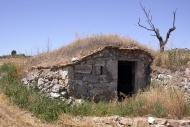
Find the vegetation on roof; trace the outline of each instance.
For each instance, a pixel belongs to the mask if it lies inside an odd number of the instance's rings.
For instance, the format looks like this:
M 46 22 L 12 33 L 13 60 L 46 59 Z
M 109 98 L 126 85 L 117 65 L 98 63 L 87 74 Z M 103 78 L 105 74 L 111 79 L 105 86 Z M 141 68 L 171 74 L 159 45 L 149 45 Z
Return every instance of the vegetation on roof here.
M 131 39 L 117 35 L 95 35 L 88 37 L 80 39 L 82 38 L 80 38 L 76 40 L 72 43 L 66 46 L 60 48 L 51 52 L 47 53 L 43 53 L 31 58 L 30 62 L 32 66 L 47 66 L 56 65 L 56 63 L 60 63 L 60 61 L 63 63 L 69 63 L 72 58 L 75 57 L 81 58 L 81 57 L 89 55 L 90 53 L 102 48 L 109 46 L 127 48 L 134 48 L 141 49 L 147 51 L 151 51 L 147 48 L 141 45 L 137 42 Z

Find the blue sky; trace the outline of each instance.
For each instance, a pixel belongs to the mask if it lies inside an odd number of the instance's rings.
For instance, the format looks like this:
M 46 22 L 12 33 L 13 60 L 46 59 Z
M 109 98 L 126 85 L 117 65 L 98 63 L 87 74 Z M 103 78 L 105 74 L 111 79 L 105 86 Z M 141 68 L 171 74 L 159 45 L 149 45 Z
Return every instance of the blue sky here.
M 139 4 L 139 1 L 143 2 L 143 5 L 150 9 L 153 16 L 153 21 L 156 26 L 160 28 L 161 33 L 164 37 L 168 29 L 172 24 L 172 11 L 177 8 L 176 23 L 177 29 L 172 34 L 167 45 L 168 48 L 190 48 L 189 34 L 190 26 L 190 18 L 189 14 L 190 10 L 190 2 L 189 0 L 0 0 L 0 55 L 10 54 L 11 50 L 15 49 L 18 53 L 34 54 L 47 50 L 48 37 L 49 39 L 51 49 L 55 49 L 72 42 L 77 37 L 83 37 L 95 34 L 117 34 L 134 39 L 152 48 L 158 48 L 158 42 L 156 38 L 151 36 L 151 33 L 137 26 L 138 18 L 140 17 L 143 22 L 144 16 Z

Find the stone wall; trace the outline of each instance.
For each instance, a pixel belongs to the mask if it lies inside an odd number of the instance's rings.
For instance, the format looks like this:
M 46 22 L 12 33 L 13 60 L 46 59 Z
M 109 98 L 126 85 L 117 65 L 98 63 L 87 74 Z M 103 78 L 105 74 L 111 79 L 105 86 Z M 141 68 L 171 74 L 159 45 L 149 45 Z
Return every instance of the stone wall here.
M 55 98 L 67 98 L 68 96 L 68 92 L 67 92 L 69 80 L 69 76 L 68 73 L 69 73 L 68 68 L 64 68 L 66 69 L 52 70 L 50 69 L 34 70 L 32 72 L 28 73 L 26 77 L 22 79 L 22 83 L 27 86 L 32 88 L 37 89 L 41 92 L 44 93 L 49 96 Z
M 54 69 L 48 69 L 34 70 L 27 75 L 22 81 L 24 85 L 32 87 L 39 90 L 39 91 L 44 93 L 53 98 L 67 99 L 70 97 L 93 100 L 93 101 L 106 100 L 106 101 L 116 99 L 117 97 L 117 90 L 118 68 L 118 61 L 135 61 L 136 66 L 135 73 L 135 91 L 146 86 L 149 82 L 150 76 L 150 70 L 151 58 L 145 54 L 138 52 L 123 52 L 119 50 L 115 49 L 107 49 L 86 58 L 82 61 L 73 63 L 74 64 L 64 68 L 65 67 Z

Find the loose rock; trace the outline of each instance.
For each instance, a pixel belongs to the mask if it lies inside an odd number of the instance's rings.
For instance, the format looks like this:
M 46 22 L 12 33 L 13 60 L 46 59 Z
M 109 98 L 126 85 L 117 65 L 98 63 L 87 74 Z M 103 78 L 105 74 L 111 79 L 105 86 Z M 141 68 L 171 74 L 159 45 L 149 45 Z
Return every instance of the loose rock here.
M 61 96 L 59 93 L 55 93 L 51 92 L 50 95 L 52 98 L 57 98 Z

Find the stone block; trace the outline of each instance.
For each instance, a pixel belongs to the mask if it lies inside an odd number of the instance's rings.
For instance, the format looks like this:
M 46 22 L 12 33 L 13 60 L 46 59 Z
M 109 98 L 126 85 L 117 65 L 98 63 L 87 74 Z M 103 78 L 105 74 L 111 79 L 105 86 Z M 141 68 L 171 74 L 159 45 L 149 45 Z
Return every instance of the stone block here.
M 58 84 L 58 79 L 53 79 L 51 83 L 54 84 Z
M 105 61 L 101 59 L 96 61 L 95 62 L 95 66 L 105 66 Z
M 58 82 L 61 86 L 62 84 L 63 86 L 64 82 L 63 80 L 59 80 Z
M 44 79 L 43 78 L 39 78 L 38 81 L 38 86 L 40 86 L 44 84 Z
M 91 83 L 97 83 L 99 80 L 99 76 L 93 75 L 87 75 L 83 77 L 83 81 Z
M 66 70 L 60 70 L 59 73 L 60 77 L 63 79 L 67 78 L 68 76 L 68 71 Z
M 52 98 L 57 98 L 61 96 L 59 93 L 55 93 L 51 92 L 50 95 Z
M 69 79 L 68 78 L 64 80 L 64 83 L 66 87 L 69 82 Z
M 81 74 L 75 73 L 74 75 L 74 79 L 77 80 L 82 80 L 83 79 L 83 75 Z
M 75 65 L 75 71 L 76 73 L 89 74 L 92 72 L 92 65 Z
M 100 80 L 99 78 L 100 83 L 105 83 L 112 82 L 112 77 L 110 75 L 110 77 L 107 75 L 100 75 Z
M 60 85 L 54 85 L 52 88 L 52 92 L 57 93 L 60 91 L 61 87 Z
M 132 126 L 133 124 L 133 120 L 128 118 L 124 118 L 119 121 L 119 122 L 121 125 L 128 126 Z

